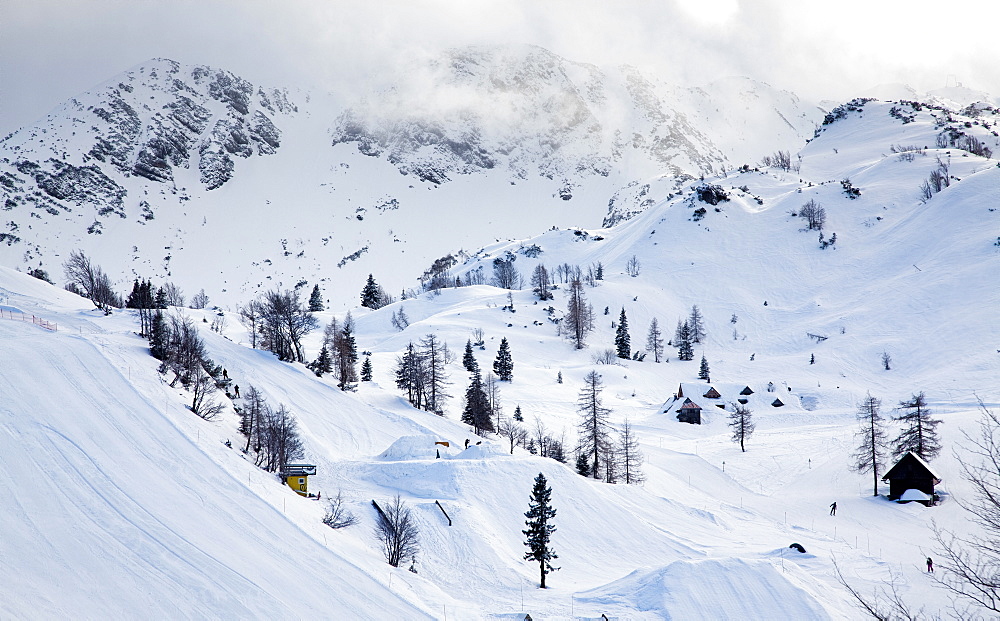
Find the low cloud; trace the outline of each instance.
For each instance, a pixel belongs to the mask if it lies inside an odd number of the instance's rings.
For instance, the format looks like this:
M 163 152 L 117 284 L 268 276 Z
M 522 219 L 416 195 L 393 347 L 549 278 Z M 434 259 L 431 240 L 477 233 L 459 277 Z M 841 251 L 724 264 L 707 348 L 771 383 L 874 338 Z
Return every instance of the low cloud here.
M 261 0 L 144 1 L 122 0 L 16 0 L 6 3 L 0 29 L 0 129 L 4 133 L 38 119 L 62 101 L 152 57 L 168 57 L 183 63 L 220 66 L 260 83 L 324 88 L 346 99 L 397 80 L 412 61 L 435 57 L 442 49 L 475 44 L 537 44 L 573 61 L 605 65 L 632 64 L 678 84 L 697 85 L 730 75 L 745 75 L 814 99 L 846 99 L 880 83 L 907 82 L 919 90 L 938 88 L 951 81 L 997 94 L 1000 89 L 1000 68 L 988 37 L 960 34 L 982 32 L 976 24 L 996 23 L 1000 9 L 992 0 L 969 0 L 949 11 L 939 3 L 915 0 L 904 5 L 857 0 L 825 1 L 744 0 L 660 1 L 533 0 L 321 2 L 294 0 L 278 3 Z

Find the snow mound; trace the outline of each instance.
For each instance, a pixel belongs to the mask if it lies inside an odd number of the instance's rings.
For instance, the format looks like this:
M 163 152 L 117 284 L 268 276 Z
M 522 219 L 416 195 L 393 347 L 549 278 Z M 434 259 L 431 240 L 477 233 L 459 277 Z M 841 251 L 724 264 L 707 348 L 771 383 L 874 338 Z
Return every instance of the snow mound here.
M 485 442 L 482 444 L 472 444 L 466 449 L 455 456 L 456 459 L 481 459 L 507 455 L 508 453 L 501 448 L 498 444 L 491 442 Z
M 919 490 L 915 489 L 908 489 L 898 499 L 899 502 L 917 501 L 925 502 L 931 500 L 932 497 Z
M 785 575 L 769 561 L 749 561 L 742 559 L 709 559 L 697 561 L 678 561 L 657 569 L 636 571 L 621 579 L 577 597 L 577 601 L 588 600 L 596 606 L 612 607 L 616 605 L 630 606 L 664 619 L 827 619 L 832 618 L 810 593 L 792 582 L 791 577 L 809 579 L 790 564 L 785 563 Z
M 450 447 L 436 442 L 448 442 L 442 438 L 437 440 L 431 436 L 420 435 L 418 436 L 403 436 L 398 439 L 376 458 L 387 461 L 400 461 L 434 459 L 438 457 L 445 457 L 454 455 L 457 451 L 455 442 L 449 442 Z

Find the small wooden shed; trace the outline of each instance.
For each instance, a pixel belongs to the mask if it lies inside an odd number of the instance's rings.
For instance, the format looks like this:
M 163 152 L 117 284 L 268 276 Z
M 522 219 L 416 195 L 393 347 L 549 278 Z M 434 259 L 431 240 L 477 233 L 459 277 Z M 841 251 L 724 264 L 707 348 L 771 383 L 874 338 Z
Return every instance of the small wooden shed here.
M 693 424 L 701 424 L 701 412 L 702 408 L 688 398 L 685 399 L 685 400 L 677 411 L 677 417 L 678 421 Z
M 722 396 L 719 392 L 715 387 L 710 387 L 708 391 L 704 393 L 703 397 L 708 398 L 714 399 L 718 399 Z
M 935 499 L 935 485 L 941 484 L 941 479 L 921 457 L 911 451 L 903 455 L 897 462 L 883 477 L 882 481 L 888 481 L 890 486 L 889 499 L 895 500 L 901 497 L 907 490 L 915 489 Z
M 279 475 L 290 488 L 300 495 L 308 497 L 308 476 L 315 475 L 317 471 L 317 466 L 312 464 L 302 463 L 287 463 L 282 466 Z

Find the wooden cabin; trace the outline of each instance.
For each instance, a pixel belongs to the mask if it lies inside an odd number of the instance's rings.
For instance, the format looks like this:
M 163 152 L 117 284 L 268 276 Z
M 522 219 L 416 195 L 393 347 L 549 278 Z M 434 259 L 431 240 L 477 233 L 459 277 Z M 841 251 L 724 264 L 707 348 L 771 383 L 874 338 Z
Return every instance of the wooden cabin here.
M 754 394 L 754 392 L 749 386 L 745 386 L 740 392 L 739 394 L 744 396 L 748 396 Z
M 317 471 L 317 466 L 312 464 L 302 463 L 287 463 L 282 466 L 279 475 L 286 484 L 297 493 L 302 496 L 309 496 L 308 487 L 308 476 L 315 475 Z
M 702 408 L 688 398 L 687 398 L 677 411 L 677 417 L 678 421 L 693 424 L 701 424 L 701 412 Z
M 932 499 L 936 499 L 934 487 L 941 483 L 941 479 L 921 457 L 911 451 L 902 456 L 897 462 L 882 478 L 883 482 L 888 481 L 890 486 L 889 499 L 894 500 L 898 499 L 908 490 L 914 489 L 924 493 Z
M 702 395 L 704 396 L 702 397 L 714 399 L 719 399 L 722 395 L 714 387 L 710 387 L 708 391 Z
M 771 404 L 771 406 L 776 407 L 780 407 L 784 406 L 784 404 L 780 399 L 776 398 Z

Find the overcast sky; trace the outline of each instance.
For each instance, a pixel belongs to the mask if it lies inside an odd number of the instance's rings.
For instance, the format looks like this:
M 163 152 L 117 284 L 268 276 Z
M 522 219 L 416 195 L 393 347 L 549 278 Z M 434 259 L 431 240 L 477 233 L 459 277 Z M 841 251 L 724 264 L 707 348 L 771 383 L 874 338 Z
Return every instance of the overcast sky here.
M 907 83 L 922 92 L 958 82 L 1000 97 L 1000 0 L 965 0 L 959 4 L 925 0 L 603 0 L 366 0 L 355 2 L 327 0 L 0 0 L 0 135 L 39 119 L 61 102 L 151 57 L 226 68 L 257 83 L 348 91 L 359 82 L 390 75 L 401 59 L 434 53 L 442 48 L 475 43 L 533 43 L 573 60 L 601 65 L 633 64 L 682 84 L 699 84 L 730 75 L 749 76 L 813 99 L 847 100 L 879 84 Z

